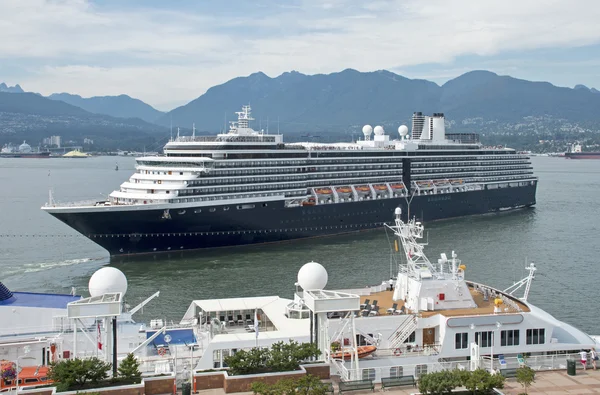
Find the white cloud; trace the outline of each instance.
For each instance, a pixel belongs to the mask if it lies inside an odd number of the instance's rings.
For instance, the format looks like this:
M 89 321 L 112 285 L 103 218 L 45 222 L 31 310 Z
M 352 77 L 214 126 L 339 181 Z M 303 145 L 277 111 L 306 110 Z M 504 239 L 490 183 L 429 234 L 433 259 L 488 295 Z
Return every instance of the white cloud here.
M 84 0 L 1 0 L 0 6 L 0 62 L 6 64 L 18 61 L 28 64 L 26 77 L 20 82 L 28 89 L 46 94 L 64 90 L 86 96 L 126 93 L 160 107 L 176 102 L 184 102 L 200 95 L 209 87 L 231 78 L 261 70 L 272 76 L 293 69 L 308 73 L 331 72 L 351 67 L 361 70 L 394 69 L 428 63 L 449 63 L 458 56 L 472 54 L 487 56 L 510 51 L 524 51 L 539 48 L 582 46 L 600 42 L 600 30 L 596 27 L 600 16 L 600 5 L 594 0 L 550 1 L 517 1 L 437 0 L 371 1 L 360 7 L 355 1 L 331 0 L 327 1 L 307 0 L 297 6 L 270 7 L 269 13 L 235 14 L 235 3 L 223 12 L 200 14 L 188 8 L 168 11 L 146 8 L 107 9 Z

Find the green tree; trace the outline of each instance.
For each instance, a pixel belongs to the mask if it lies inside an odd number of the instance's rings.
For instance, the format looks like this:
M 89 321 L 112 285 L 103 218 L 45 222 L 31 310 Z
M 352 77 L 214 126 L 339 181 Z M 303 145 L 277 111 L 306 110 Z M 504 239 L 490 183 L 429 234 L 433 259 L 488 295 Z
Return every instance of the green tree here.
M 311 360 L 319 356 L 320 352 L 316 345 L 308 343 L 300 344 L 294 341 L 290 341 L 289 343 L 279 342 L 272 345 L 271 349 L 266 349 L 254 348 L 249 351 L 242 350 L 231 356 L 225 357 L 224 361 L 229 368 L 229 373 L 233 375 L 240 375 L 270 372 L 291 371 L 299 369 L 300 362 Z
M 473 370 L 463 383 L 464 386 L 474 394 L 484 394 L 489 392 L 494 388 L 503 388 L 505 379 L 501 374 L 497 374 L 491 375 L 487 370 L 481 369 Z
M 122 360 L 118 368 L 118 372 L 119 376 L 125 379 L 132 380 L 138 382 L 141 377 L 141 373 L 139 370 L 140 363 L 131 352 L 126 358 Z
M 267 364 L 269 356 L 269 350 L 261 348 L 254 348 L 249 351 L 241 350 L 230 356 L 224 358 L 224 361 L 229 368 L 229 373 L 233 375 L 241 375 L 259 373 L 263 373 L 267 371 Z
M 419 377 L 418 384 L 419 392 L 426 394 L 450 394 L 452 390 L 461 385 L 461 378 L 457 371 L 442 370 L 438 372 L 433 372 L 424 374 Z
M 260 381 L 253 382 L 251 387 L 254 394 L 263 395 L 325 395 L 327 391 L 327 385 L 318 378 L 311 375 L 307 375 L 298 379 L 282 379 L 275 383 L 270 385 Z
M 521 384 L 524 389 L 526 395 L 528 393 L 528 389 L 531 385 L 531 384 L 535 382 L 535 371 L 527 365 L 525 365 L 518 368 L 516 372 L 516 381 Z
M 82 388 L 86 383 L 90 382 L 95 384 L 100 381 L 105 380 L 108 376 L 108 372 L 111 368 L 111 364 L 105 362 L 97 358 L 83 359 L 76 358 L 72 360 L 65 360 L 52 363 L 48 374 L 48 378 L 58 384 L 58 389 L 63 391 L 73 387 L 77 387 Z

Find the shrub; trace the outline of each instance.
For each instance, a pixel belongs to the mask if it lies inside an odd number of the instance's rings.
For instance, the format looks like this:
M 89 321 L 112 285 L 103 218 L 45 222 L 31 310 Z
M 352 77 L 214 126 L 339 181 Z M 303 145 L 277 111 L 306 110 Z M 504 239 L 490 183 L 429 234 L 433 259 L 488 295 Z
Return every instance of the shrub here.
M 499 374 L 492 375 L 487 371 L 483 369 L 478 369 L 472 372 L 464 370 L 455 369 L 454 371 L 445 370 L 421 375 L 418 381 L 418 387 L 420 392 L 424 394 L 450 394 L 452 390 L 458 387 L 463 386 L 474 394 L 487 394 L 494 388 L 503 388 L 505 378 Z
M 76 358 L 72 360 L 67 360 L 51 363 L 48 378 L 58 384 L 59 391 L 63 391 L 75 387 L 82 388 L 86 383 L 90 382 L 95 384 L 107 378 L 112 365 L 97 358 L 85 359 Z
M 516 372 L 516 381 L 521 384 L 524 389 L 526 395 L 530 385 L 535 382 L 535 371 L 528 366 L 525 365 L 518 368 Z
M 317 346 L 313 344 L 307 343 L 300 344 L 294 341 L 290 341 L 289 343 L 279 342 L 272 345 L 271 349 L 266 349 L 254 348 L 249 351 L 241 350 L 231 356 L 225 358 L 224 361 L 229 368 L 229 373 L 233 375 L 239 375 L 298 370 L 301 362 L 320 356 L 320 352 Z
M 418 384 L 419 392 L 426 394 L 450 394 L 452 390 L 461 385 L 461 377 L 457 371 L 442 370 L 442 371 L 424 374 L 419 377 Z
M 118 368 L 118 372 L 119 376 L 123 378 L 128 380 L 132 380 L 136 382 L 141 378 L 141 373 L 139 370 L 140 363 L 131 352 L 126 358 L 122 360 Z
M 263 395 L 325 395 L 327 391 L 327 385 L 315 376 L 307 375 L 299 379 L 283 379 L 272 385 L 267 384 L 262 381 L 253 382 L 251 387 L 254 394 Z
M 503 388 L 505 379 L 500 373 L 492 375 L 487 370 L 481 369 L 473 370 L 467 378 L 465 374 L 466 381 L 463 381 L 463 385 L 474 394 L 483 393 L 487 393 L 494 388 Z

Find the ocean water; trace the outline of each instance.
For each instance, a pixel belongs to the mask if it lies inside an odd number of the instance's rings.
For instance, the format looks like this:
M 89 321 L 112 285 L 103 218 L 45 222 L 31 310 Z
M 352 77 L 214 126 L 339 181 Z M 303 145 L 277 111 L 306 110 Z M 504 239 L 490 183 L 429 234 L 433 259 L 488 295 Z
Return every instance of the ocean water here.
M 266 246 L 253 246 L 115 259 L 111 262 L 106 251 L 41 210 L 51 188 L 57 201 L 100 199 L 128 178 L 134 170 L 134 159 L 126 157 L 95 157 L 86 159 L 0 159 L 0 214 L 0 280 L 13 290 L 69 293 L 74 286 L 79 294 L 87 295 L 87 282 L 95 270 L 109 264 L 120 268 L 128 278 L 129 288 L 125 299 L 132 307 L 159 289 L 162 294 L 135 316 L 138 321 L 160 318 L 176 321 L 180 319 L 193 299 L 270 295 L 292 297 L 297 271 L 305 263 L 312 260 L 322 263 L 329 272 L 329 288 L 347 288 L 379 283 L 390 277 L 391 259 L 390 233 L 382 229 L 346 235 Z M 557 317 L 593 334 L 600 334 L 595 299 L 599 288 L 598 247 L 600 210 L 597 200 L 600 195 L 600 161 L 541 157 L 535 157 L 532 164 L 539 180 L 536 208 L 425 223 L 429 245 L 425 251 L 434 263 L 442 252 L 450 253 L 453 249 L 467 267 L 466 278 L 504 289 L 527 274 L 524 268 L 528 262 L 535 262 L 538 269 L 529 298 L 531 302 Z

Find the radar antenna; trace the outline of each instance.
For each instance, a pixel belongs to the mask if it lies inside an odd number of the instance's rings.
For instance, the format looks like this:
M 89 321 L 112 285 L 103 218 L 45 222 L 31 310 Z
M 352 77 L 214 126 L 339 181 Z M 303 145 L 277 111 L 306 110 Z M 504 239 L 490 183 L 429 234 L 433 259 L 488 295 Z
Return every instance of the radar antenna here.
M 532 281 L 535 277 L 535 272 L 537 269 L 534 263 L 530 263 L 530 265 L 525 269 L 529 271 L 528 276 L 516 282 L 512 285 L 504 290 L 503 292 L 512 295 L 525 284 L 525 289 L 524 294 L 522 298 L 519 298 L 523 301 L 527 301 L 528 295 L 530 291 Z

